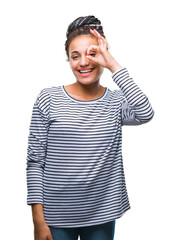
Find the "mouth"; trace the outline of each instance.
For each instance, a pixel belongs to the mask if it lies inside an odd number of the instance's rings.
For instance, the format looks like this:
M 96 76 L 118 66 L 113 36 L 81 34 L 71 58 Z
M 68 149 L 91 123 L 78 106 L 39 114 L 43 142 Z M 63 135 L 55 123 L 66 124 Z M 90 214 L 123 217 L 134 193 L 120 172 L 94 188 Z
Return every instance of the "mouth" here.
M 92 69 L 82 69 L 78 70 L 79 74 L 84 77 L 86 77 L 90 75 L 91 75 L 91 74 L 94 70 L 94 68 L 90 68 Z

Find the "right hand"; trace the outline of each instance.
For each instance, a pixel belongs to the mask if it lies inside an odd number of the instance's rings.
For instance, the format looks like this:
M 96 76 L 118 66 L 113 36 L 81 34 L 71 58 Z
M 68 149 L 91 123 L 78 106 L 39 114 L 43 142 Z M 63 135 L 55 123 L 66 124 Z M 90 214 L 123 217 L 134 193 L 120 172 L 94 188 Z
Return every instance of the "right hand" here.
M 111 54 L 108 49 L 108 44 L 106 40 L 103 36 L 101 36 L 99 32 L 95 29 L 94 30 L 90 29 L 91 34 L 93 34 L 96 38 L 98 42 L 98 45 L 92 45 L 87 49 L 87 53 L 86 58 L 94 63 L 99 64 L 99 65 L 108 69 L 113 73 L 117 70 L 123 67 L 114 59 L 114 58 Z M 96 53 L 95 56 L 91 56 L 91 51 Z
M 40 224 L 34 224 L 34 240 L 53 240 L 50 229 L 46 224 L 47 223 L 42 223 Z

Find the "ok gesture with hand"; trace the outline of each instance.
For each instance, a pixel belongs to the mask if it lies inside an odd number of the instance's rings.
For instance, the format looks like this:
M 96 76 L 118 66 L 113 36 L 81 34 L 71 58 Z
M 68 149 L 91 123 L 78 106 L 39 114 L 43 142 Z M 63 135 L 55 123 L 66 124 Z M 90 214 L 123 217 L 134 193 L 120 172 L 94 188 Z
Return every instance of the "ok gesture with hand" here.
M 90 31 L 96 38 L 98 42 L 98 45 L 91 45 L 87 50 L 87 55 L 86 57 L 91 61 L 104 67 L 109 69 L 112 73 L 121 68 L 123 67 L 113 58 L 113 57 L 108 50 L 108 44 L 105 38 L 95 29 L 94 30 L 90 29 Z M 91 54 L 92 53 L 94 54 Z

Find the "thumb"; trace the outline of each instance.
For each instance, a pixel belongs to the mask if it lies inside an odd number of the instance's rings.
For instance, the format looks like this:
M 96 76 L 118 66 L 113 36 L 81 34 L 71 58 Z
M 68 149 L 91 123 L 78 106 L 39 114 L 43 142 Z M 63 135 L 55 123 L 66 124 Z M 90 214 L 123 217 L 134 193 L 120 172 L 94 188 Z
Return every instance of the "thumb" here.
M 92 62 L 94 63 L 98 63 L 97 58 L 93 56 L 87 55 L 86 54 L 86 58 Z
M 47 237 L 47 240 L 53 240 L 52 235 L 50 230 L 49 228 L 49 233 Z
M 48 240 L 53 240 L 52 235 L 49 235 L 47 239 Z
M 92 46 L 88 47 L 87 52 L 86 50 L 87 55 L 94 54 L 98 52 L 99 52 L 99 47 L 96 45 L 90 45 Z

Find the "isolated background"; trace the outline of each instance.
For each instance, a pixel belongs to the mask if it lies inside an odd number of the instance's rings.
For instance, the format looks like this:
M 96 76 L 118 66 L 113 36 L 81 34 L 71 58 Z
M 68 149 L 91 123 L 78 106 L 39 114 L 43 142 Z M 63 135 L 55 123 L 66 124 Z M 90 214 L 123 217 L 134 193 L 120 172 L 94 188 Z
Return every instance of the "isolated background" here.
M 179 88 L 180 74 L 179 70 L 180 58 L 180 35 L 179 28 L 180 18 L 178 1 L 173 0 L 169 1 L 153 0 L 99 1 L 95 0 L 87 1 L 76 1 L 18 0 L 14 1 L 2 0 L 0 4 L 0 77 L 1 81 L 0 102 L 0 136 L 1 140 L 0 163 L 0 191 L 1 239 L 33 240 L 33 227 L 30 207 L 26 205 L 26 154 L 30 120 L 34 101 L 42 88 L 61 85 L 67 85 L 75 81 L 69 67 L 64 50 L 65 34 L 69 23 L 79 16 L 94 15 L 102 21 L 105 33 L 110 46 L 111 53 L 122 66 L 127 67 L 130 74 L 148 97 L 155 111 L 154 119 L 149 123 L 139 126 L 123 126 L 123 152 L 125 173 L 131 208 L 126 214 L 116 221 L 115 240 L 128 240 L 132 239 L 145 240 L 167 239 L 180 240 L 179 224 L 180 206 L 180 196 L 179 191 L 180 187 L 179 140 L 180 129 L 179 125 L 180 113 Z M 117 88 L 111 77 L 111 73 L 105 70 L 100 83 L 112 89 Z

